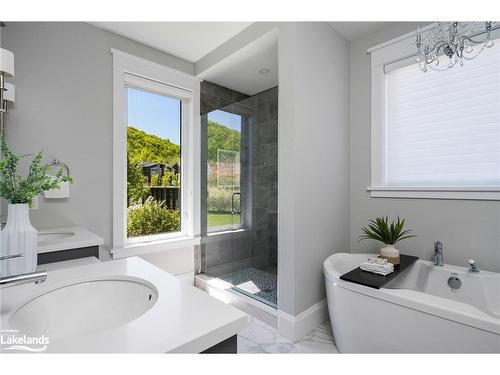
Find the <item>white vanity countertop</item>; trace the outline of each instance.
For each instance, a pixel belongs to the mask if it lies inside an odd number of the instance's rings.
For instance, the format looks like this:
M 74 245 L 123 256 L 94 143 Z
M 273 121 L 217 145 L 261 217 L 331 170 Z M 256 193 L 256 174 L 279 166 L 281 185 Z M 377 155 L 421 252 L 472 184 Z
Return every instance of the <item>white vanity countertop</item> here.
M 98 280 L 131 279 L 141 279 L 154 285 L 158 292 L 158 299 L 151 309 L 133 321 L 114 328 L 51 340 L 45 352 L 59 353 L 198 353 L 240 332 L 247 326 L 247 317 L 245 313 L 216 299 L 203 291 L 185 283 L 153 265 L 137 257 L 133 257 L 106 262 L 92 263 L 74 267 L 49 271 L 47 281 L 41 284 L 25 284 L 2 290 L 2 320 L 8 327 L 10 318 L 18 308 L 34 298 L 59 288 L 78 283 Z M 61 301 L 60 309 L 64 309 L 65 302 Z M 103 311 L 108 317 L 112 311 Z
M 38 253 L 43 253 L 80 248 L 94 246 L 99 246 L 104 244 L 104 240 L 95 234 L 82 227 L 76 226 L 68 227 L 45 229 L 38 230 L 39 237 L 38 248 Z M 52 238 L 48 240 L 43 240 L 43 235 L 49 235 L 54 233 L 56 237 L 60 233 L 62 238 Z M 74 235 L 68 235 L 72 233 Z

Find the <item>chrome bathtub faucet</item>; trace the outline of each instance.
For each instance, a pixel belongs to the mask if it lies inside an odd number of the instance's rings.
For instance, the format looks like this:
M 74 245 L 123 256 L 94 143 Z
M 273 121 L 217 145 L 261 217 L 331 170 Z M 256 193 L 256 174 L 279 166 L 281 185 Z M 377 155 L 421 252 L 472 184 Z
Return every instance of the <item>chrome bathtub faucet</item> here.
M 435 265 L 438 266 L 443 266 L 443 251 L 442 242 L 440 241 L 438 241 L 434 243 L 434 251 L 433 260 Z
M 480 272 L 478 268 L 476 267 L 474 259 L 469 259 L 469 265 L 468 272 L 474 273 L 478 273 Z

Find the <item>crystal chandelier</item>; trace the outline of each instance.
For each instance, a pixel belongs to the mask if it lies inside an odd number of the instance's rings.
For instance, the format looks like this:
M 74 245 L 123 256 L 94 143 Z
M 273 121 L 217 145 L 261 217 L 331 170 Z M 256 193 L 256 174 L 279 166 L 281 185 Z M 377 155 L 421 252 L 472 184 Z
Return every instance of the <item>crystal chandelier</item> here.
M 500 26 L 493 27 L 493 22 L 438 22 L 435 26 L 425 31 L 417 30 L 415 44 L 417 48 L 417 61 L 422 71 L 426 72 L 429 68 L 436 71 L 443 71 L 452 68 L 457 64 L 463 66 L 464 60 L 471 60 L 478 56 L 484 49 L 492 47 L 494 44 L 491 38 L 491 31 L 500 27 Z M 449 59 L 447 64 L 440 61 L 440 56 L 446 55 Z M 481 35 L 483 39 L 478 39 Z

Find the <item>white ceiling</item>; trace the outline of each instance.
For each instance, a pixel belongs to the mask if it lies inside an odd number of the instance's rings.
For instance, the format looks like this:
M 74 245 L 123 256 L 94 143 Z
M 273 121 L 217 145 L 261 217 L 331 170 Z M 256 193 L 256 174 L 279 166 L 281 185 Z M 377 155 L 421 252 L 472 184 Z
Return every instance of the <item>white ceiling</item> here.
M 200 74 L 200 78 L 249 95 L 253 95 L 278 85 L 278 41 L 277 31 L 274 30 L 253 41 L 220 62 L 216 64 Z M 258 71 L 262 69 L 269 69 L 268 73 L 262 74 Z
M 94 22 L 93 25 L 115 33 L 194 63 L 202 58 L 249 26 L 252 22 Z M 223 60 L 199 74 L 201 78 L 246 94 L 252 95 L 278 85 L 277 31 L 272 31 L 247 45 Z M 352 41 L 366 35 L 379 31 L 393 23 L 389 22 L 328 22 L 332 27 L 348 40 Z M 260 74 L 259 69 L 270 69 L 268 74 Z
M 251 24 L 251 22 L 93 22 L 92 24 L 98 27 L 139 42 L 159 50 L 186 60 L 193 63 L 199 60 L 214 49 L 233 37 Z
M 251 24 L 251 22 L 93 22 L 92 24 L 98 27 L 115 33 L 194 63 L 222 44 L 236 35 Z M 329 24 L 343 36 L 350 41 L 380 30 L 392 24 L 392 22 L 365 22 L 329 22 Z
M 329 22 L 329 24 L 345 38 L 350 41 L 352 41 L 359 38 L 379 31 L 391 25 L 394 22 L 374 22 L 364 21 L 362 22 Z

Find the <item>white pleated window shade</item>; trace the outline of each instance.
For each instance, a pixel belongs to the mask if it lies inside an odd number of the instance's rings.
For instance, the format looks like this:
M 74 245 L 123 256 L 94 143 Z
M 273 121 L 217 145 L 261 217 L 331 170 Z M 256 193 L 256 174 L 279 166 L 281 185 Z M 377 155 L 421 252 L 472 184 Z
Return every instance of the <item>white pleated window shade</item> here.
M 424 74 L 416 64 L 389 71 L 386 75 L 387 102 L 386 133 L 386 186 L 417 187 L 500 187 L 500 40 L 495 40 L 495 46 L 484 50 L 476 59 L 464 62 L 462 67 L 458 65 L 451 69 L 440 72 L 429 70 Z M 440 65 L 444 66 L 449 59 L 442 55 Z

